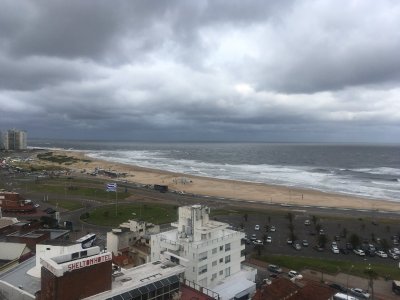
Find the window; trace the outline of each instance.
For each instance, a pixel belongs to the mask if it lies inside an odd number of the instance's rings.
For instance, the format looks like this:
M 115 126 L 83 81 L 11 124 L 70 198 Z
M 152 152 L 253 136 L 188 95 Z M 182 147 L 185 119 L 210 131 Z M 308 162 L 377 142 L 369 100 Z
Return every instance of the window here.
M 74 252 L 76 253 L 72 253 L 72 259 L 78 259 L 79 257 L 79 252 Z
M 199 272 L 198 273 L 199 275 L 207 272 L 207 265 L 205 265 L 200 267 L 199 268 Z
M 213 280 L 217 278 L 217 273 L 213 273 L 215 274 L 212 274 L 211 280 Z
M 223 251 L 223 246 L 220 246 L 220 251 Z
M 219 273 L 219 275 L 223 275 L 223 271 L 222 269 Z
M 207 251 L 200 253 L 199 256 L 199 261 L 202 261 L 207 259 Z
M 230 255 L 229 255 L 225 257 L 225 263 L 229 263 L 231 260 L 231 259 Z
M 212 254 L 216 254 L 217 252 L 217 248 L 213 248 L 215 249 L 212 249 Z
M 217 265 L 217 261 L 213 261 L 212 264 L 213 267 Z
M 207 234 L 201 234 L 201 240 L 206 240 L 207 238 Z
M 227 244 L 225 244 L 225 251 L 227 251 L 231 250 L 231 244 L 229 243 Z
M 87 251 L 85 250 L 86 251 L 81 251 L 80 254 L 81 257 L 86 257 L 87 255 Z
M 229 267 L 225 269 L 225 277 L 231 276 L 230 275 L 230 267 Z
M 223 258 L 220 258 L 219 262 L 222 263 L 223 262 Z

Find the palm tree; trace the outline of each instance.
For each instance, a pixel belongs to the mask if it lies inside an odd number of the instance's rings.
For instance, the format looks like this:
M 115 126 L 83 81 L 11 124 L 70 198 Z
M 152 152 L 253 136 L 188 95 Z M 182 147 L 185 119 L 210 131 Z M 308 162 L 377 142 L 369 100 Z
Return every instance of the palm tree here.
M 353 247 L 353 248 L 357 248 L 360 244 L 360 237 L 356 234 L 354 233 L 350 235 L 349 240 L 349 241 Z
M 287 215 L 287 219 L 288 219 L 290 224 L 292 224 L 293 220 L 293 214 L 290 212 L 289 211 Z
M 312 217 L 312 221 L 314 225 L 314 228 L 316 226 L 318 221 L 318 217 L 314 215 Z
M 379 277 L 377 272 L 373 269 L 372 270 L 371 265 L 370 265 L 364 270 L 364 275 L 365 273 L 368 277 L 369 279 L 369 286 L 371 289 L 371 300 L 375 299 L 374 298 L 374 280 L 378 278 Z

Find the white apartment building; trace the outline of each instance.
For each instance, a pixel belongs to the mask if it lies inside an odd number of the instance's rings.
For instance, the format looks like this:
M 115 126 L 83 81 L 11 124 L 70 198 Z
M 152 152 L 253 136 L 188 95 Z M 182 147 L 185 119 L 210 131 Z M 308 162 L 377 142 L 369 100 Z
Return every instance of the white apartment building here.
M 176 260 L 182 265 L 186 266 L 185 278 L 211 290 L 218 290 L 218 286 L 225 285 L 231 286 L 232 295 L 228 297 L 220 294 L 223 299 L 232 299 L 233 297 L 246 299 L 246 295 L 250 296 L 255 290 L 255 270 L 247 267 L 242 269 L 241 264 L 245 259 L 244 251 L 246 246 L 242 240 L 246 234 L 228 228 L 230 224 L 214 221 L 209 219 L 210 208 L 199 205 L 179 207 L 179 218 L 178 223 L 171 224 L 177 228 L 151 236 L 151 260 L 156 261 L 164 257 Z M 242 284 L 238 285 L 239 280 Z

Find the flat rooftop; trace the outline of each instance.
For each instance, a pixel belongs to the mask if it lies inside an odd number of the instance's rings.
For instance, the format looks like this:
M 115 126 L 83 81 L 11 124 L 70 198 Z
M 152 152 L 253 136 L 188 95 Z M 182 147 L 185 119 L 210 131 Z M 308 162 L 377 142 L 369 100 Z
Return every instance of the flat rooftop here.
M 35 293 L 41 289 L 41 283 L 39 278 L 36 278 L 27 274 L 27 271 L 34 267 L 36 262 L 36 257 L 32 257 L 18 265 L 14 268 L 9 270 L 2 274 L 0 274 L 0 280 L 8 283 L 16 287 L 21 287 L 25 291 L 33 296 L 35 295 Z
M 102 299 L 111 298 L 114 296 L 122 294 L 138 288 L 153 284 L 160 281 L 167 280 L 164 284 L 168 284 L 170 283 L 166 278 L 173 277 L 175 281 L 179 280 L 179 275 L 185 272 L 185 267 L 168 261 L 157 261 L 155 262 L 149 263 L 130 269 L 122 269 L 121 272 L 117 272 L 113 274 L 112 290 L 86 298 L 84 299 Z

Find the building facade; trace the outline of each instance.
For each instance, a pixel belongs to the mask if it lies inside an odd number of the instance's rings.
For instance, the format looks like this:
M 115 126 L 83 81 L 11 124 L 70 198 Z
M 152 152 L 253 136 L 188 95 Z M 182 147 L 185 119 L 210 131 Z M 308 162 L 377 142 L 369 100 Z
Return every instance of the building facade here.
M 9 129 L 3 136 L 2 142 L 2 146 L 0 142 L 0 145 L 4 148 L 2 149 L 11 150 L 22 150 L 27 149 L 27 135 L 26 131 L 14 129 Z
M 177 228 L 172 230 L 151 236 L 151 257 L 152 261 L 165 257 L 175 260 L 186 267 L 185 278 L 205 288 L 214 289 L 230 280 L 231 278 L 240 276 L 243 280 L 248 282 L 249 290 L 255 291 L 255 282 L 254 284 L 255 271 L 244 271 L 240 264 L 245 260 L 245 245 L 243 241 L 245 234 L 228 228 L 230 224 L 214 221 L 209 219 L 209 215 L 210 211 L 208 207 L 199 205 L 179 207 L 179 219 L 177 223 L 173 225 Z

